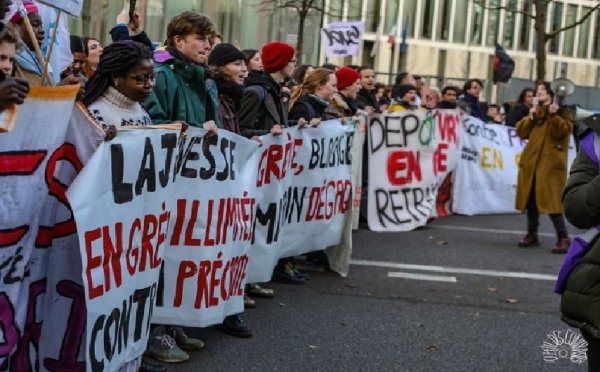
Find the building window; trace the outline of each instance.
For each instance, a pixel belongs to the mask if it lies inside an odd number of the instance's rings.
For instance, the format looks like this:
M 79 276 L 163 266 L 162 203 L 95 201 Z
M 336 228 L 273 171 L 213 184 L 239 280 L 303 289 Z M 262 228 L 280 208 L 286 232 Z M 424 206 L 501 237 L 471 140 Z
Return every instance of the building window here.
M 362 6 L 362 1 L 360 0 L 344 0 L 345 3 L 348 9 L 348 13 L 347 11 L 349 21 L 350 20 L 360 20 L 361 18 Z
M 488 19 L 486 39 L 486 46 L 494 46 L 498 40 L 498 33 L 500 13 L 500 9 L 488 9 Z M 488 6 L 493 7 L 498 6 L 497 1 L 492 1 L 489 2 Z
M 532 20 L 529 16 L 523 15 L 522 20 L 519 41 L 519 49 L 524 50 L 528 50 L 529 46 L 530 33 L 532 32 L 533 28 Z M 523 2 L 522 11 L 527 14 L 532 14 L 532 4 L 531 0 L 527 0 Z
M 592 57 L 598 59 L 600 59 L 600 12 L 596 12 L 596 21 L 594 35 L 594 39 L 595 41 L 593 45 L 593 53 Z
M 385 11 L 385 19 L 384 34 L 390 34 L 394 26 L 399 27 L 400 20 L 398 20 L 398 7 L 399 5 L 397 1 L 387 1 L 387 7 Z M 400 31 L 395 31 L 398 32 Z
M 424 4 L 423 19 L 422 26 L 422 30 L 421 34 L 423 38 L 431 39 L 432 37 L 433 22 L 434 10 L 435 5 L 433 1 L 426 1 Z
M 574 50 L 575 28 L 572 28 L 564 32 L 564 36 L 563 55 L 566 56 L 573 56 Z M 565 25 L 570 25 L 576 22 L 577 12 L 577 5 L 568 5 L 567 10 L 566 17 L 566 21 Z
M 441 20 L 441 27 L 440 32 L 439 39 L 444 40 L 449 40 L 449 28 L 451 21 L 450 16 L 451 18 L 451 12 L 453 0 L 449 0 L 442 2 L 440 18 Z
M 504 29 L 504 34 L 499 37 L 501 43 L 504 47 L 509 48 L 513 48 L 516 16 L 516 12 L 508 11 L 505 12 Z M 507 9 L 516 9 L 518 5 L 517 0 L 507 0 Z
M 456 12 L 454 22 L 454 28 L 453 41 L 459 43 L 465 43 L 466 35 L 466 29 L 468 9 L 468 0 L 456 0 Z
M 562 19 L 563 7 L 562 3 L 557 2 L 553 4 L 551 16 L 550 14 L 551 20 L 551 30 L 555 30 L 560 28 Z M 550 50 L 549 48 L 550 53 L 555 53 L 555 54 L 559 52 L 560 35 L 558 35 L 550 40 Z
M 367 4 L 368 4 L 367 9 L 366 19 L 365 32 L 377 32 L 377 30 L 381 21 L 380 16 L 381 0 L 369 0 Z
M 471 44 L 481 44 L 482 31 L 483 25 L 483 21 L 484 9 L 479 5 L 475 4 L 473 9 L 472 18 L 472 31 Z
M 416 16 L 417 0 L 404 0 L 403 14 L 404 18 L 403 22 L 408 19 L 408 24 L 407 37 L 414 37 L 414 28 Z M 403 29 L 405 24 L 402 24 Z
M 592 18 L 590 15 L 586 20 L 580 27 L 580 32 L 579 36 L 577 57 L 582 58 L 586 58 L 588 49 L 589 36 L 591 29 L 591 22 Z M 590 11 L 591 8 L 583 7 L 582 12 L 582 16 L 586 14 Z

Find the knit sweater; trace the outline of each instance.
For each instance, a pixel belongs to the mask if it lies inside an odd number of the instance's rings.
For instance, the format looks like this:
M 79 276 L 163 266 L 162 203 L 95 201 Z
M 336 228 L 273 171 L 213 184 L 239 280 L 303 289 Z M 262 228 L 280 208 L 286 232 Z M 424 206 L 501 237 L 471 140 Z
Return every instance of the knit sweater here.
M 87 107 L 91 116 L 103 127 L 113 125 L 118 127 L 127 125 L 140 126 L 151 125 L 152 122 L 148 114 L 141 104 L 128 98 L 113 87 L 109 87 L 101 97 Z

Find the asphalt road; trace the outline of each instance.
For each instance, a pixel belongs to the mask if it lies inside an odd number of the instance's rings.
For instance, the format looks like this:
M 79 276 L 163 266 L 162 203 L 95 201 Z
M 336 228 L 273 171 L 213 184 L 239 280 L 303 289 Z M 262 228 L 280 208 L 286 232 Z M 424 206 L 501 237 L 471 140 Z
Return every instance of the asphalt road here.
M 559 297 L 552 292 L 555 277 L 563 257 L 549 253 L 555 239 L 548 217 L 542 215 L 541 247 L 526 249 L 517 248 L 516 241 L 524 235 L 525 216 L 520 215 L 466 217 L 454 216 L 436 220 L 427 227 L 408 233 L 376 233 L 361 229 L 353 234 L 353 264 L 347 279 L 330 272 L 312 272 L 310 281 L 305 287 L 268 283 L 277 292 L 274 299 L 258 299 L 258 308 L 245 311 L 244 316 L 255 334 L 251 339 L 239 339 L 225 334 L 214 328 L 189 330 L 190 334 L 203 338 L 208 343 L 204 350 L 192 352 L 190 362 L 169 366 L 170 371 L 489 371 L 587 371 L 587 366 L 563 358 L 551 364 L 543 360 L 542 344 L 550 332 L 570 329 L 559 320 Z M 396 276 L 426 275 L 418 279 L 396 277 Z

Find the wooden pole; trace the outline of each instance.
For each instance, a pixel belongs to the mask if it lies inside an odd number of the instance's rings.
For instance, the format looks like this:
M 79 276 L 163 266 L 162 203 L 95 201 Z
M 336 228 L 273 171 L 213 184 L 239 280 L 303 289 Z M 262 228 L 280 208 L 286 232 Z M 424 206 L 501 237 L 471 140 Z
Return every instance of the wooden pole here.
M 23 20 L 27 31 L 33 44 L 40 63 L 41 64 L 43 69 L 47 68 L 46 67 L 46 63 L 40 48 L 40 46 L 37 40 L 36 36 L 34 32 L 27 14 L 23 15 Z M 42 84 L 43 86 L 43 82 L 42 80 Z M 18 10 L 21 11 L 21 9 Z
M 45 81 L 48 75 L 50 61 L 52 54 L 57 34 L 57 30 L 58 30 L 62 13 L 62 10 L 59 9 L 57 15 L 56 20 L 54 25 L 55 25 L 52 35 L 48 52 L 46 59 L 48 61 L 44 66 L 44 68 L 42 76 L 42 87 L 45 83 Z M 50 78 L 49 81 L 50 83 Z

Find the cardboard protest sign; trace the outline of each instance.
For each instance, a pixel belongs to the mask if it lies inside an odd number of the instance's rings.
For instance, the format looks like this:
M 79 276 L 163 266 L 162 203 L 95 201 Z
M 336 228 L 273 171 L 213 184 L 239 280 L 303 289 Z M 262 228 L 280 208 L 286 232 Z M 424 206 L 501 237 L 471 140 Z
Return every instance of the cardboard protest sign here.
M 321 30 L 321 42 L 327 57 L 331 57 L 354 56 L 358 55 L 361 47 L 364 33 L 364 22 L 360 21 L 341 21 L 339 22 L 334 22 L 327 25 Z
M 32 87 L 24 104 L 16 107 L 14 130 L 0 135 L 0 177 L 2 181 L 0 224 L 0 289 L 0 367 L 12 370 L 83 370 L 86 364 L 79 352 L 83 336 L 86 310 L 81 283 L 81 270 L 74 219 L 64 194 L 67 188 L 104 134 L 73 103 L 79 87 L 67 86 L 51 88 Z
M 41 3 L 46 4 L 57 9 L 59 9 L 75 17 L 80 17 L 82 11 L 84 0 L 36 0 Z
M 354 127 L 341 125 L 339 119 L 320 123 L 318 128 L 296 128 L 286 129 L 283 135 L 277 136 L 268 135 L 261 137 L 263 144 L 258 153 L 257 168 L 250 171 L 259 174 L 255 184 L 257 191 L 256 218 L 248 274 L 248 281 L 261 282 L 270 280 L 273 267 L 279 258 L 286 257 L 326 248 L 340 243 L 345 212 L 351 208 L 352 183 L 350 165 L 351 161 L 350 156 Z
M 409 231 L 425 224 L 436 206 L 437 190 L 447 174 L 457 167 L 460 133 L 462 129 L 460 117 L 457 110 L 407 110 L 371 116 L 369 126 L 369 162 L 368 221 L 370 229 L 376 231 Z
M 465 116 L 462 124 L 460 158 L 455 174 L 453 192 L 453 211 L 464 215 L 516 213 L 515 204 L 517 182 L 519 169 L 518 163 L 526 142 L 518 137 L 515 128 L 492 124 L 486 124 L 473 117 Z M 568 153 L 570 165 L 576 154 L 572 138 Z

